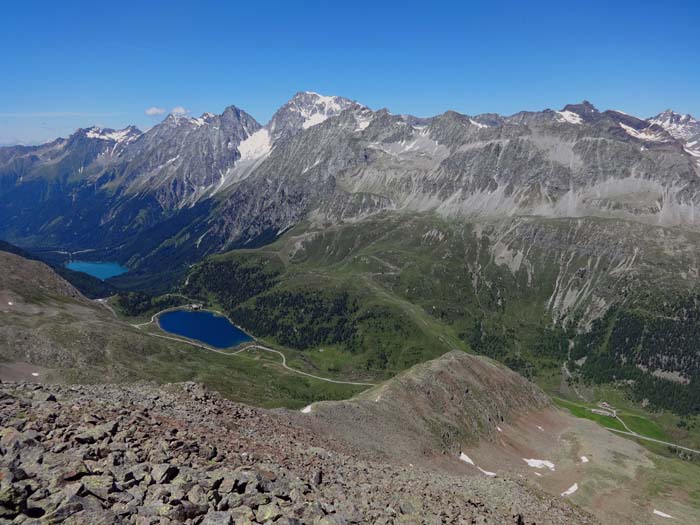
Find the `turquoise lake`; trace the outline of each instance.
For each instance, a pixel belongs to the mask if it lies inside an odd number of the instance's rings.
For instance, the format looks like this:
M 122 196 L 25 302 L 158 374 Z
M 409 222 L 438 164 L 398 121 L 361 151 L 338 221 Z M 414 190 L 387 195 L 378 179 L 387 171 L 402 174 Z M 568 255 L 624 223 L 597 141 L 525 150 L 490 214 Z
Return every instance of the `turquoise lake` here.
M 158 323 L 161 329 L 167 332 L 203 342 L 213 347 L 222 349 L 233 347 L 245 342 L 253 340 L 250 336 L 235 326 L 226 318 L 209 311 L 174 310 L 163 314 L 158 317 Z
M 122 266 L 115 262 L 98 262 L 76 261 L 70 261 L 65 265 L 68 269 L 88 274 L 102 280 L 105 280 L 115 276 L 129 272 L 128 268 Z

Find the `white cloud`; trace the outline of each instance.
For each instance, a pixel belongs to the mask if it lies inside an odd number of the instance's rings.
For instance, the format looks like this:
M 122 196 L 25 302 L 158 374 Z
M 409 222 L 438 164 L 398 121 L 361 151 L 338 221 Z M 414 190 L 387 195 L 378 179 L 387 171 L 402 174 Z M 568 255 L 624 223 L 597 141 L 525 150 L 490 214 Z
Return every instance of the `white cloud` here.
M 158 107 L 154 106 L 151 106 L 145 110 L 145 114 L 151 116 L 161 115 L 165 113 L 167 111 L 163 108 Z
M 177 106 L 171 110 L 171 114 L 178 116 L 182 116 L 187 115 L 190 111 L 181 106 Z

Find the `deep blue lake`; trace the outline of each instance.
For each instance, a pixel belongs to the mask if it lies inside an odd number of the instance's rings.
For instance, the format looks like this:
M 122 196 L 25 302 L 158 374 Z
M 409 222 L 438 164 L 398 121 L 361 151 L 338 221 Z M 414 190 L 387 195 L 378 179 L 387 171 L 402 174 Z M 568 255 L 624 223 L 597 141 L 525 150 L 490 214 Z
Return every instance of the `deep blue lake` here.
M 216 348 L 228 348 L 252 340 L 250 336 L 236 327 L 226 318 L 207 311 L 174 310 L 163 314 L 158 317 L 159 326 L 165 331 L 174 334 L 197 340 Z
M 128 268 L 122 266 L 114 262 L 98 262 L 76 261 L 70 261 L 65 266 L 69 269 L 75 271 L 82 272 L 103 280 L 129 272 Z

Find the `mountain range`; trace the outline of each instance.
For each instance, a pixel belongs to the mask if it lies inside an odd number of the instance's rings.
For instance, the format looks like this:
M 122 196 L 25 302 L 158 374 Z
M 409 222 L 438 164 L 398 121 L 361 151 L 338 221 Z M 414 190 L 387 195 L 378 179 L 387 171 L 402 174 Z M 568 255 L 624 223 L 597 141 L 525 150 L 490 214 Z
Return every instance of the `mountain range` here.
M 175 250 L 183 265 L 227 248 L 260 244 L 304 220 L 333 222 L 359 219 L 381 211 L 432 212 L 444 217 L 481 218 L 525 216 L 574 218 L 593 216 L 696 229 L 699 221 L 695 216 L 700 166 L 700 125 L 695 119 L 667 111 L 651 119 L 641 119 L 615 111 L 600 112 L 587 102 L 567 106 L 560 111 L 523 112 L 507 117 L 492 114 L 469 116 L 451 112 L 425 119 L 373 110 L 344 98 L 300 92 L 277 111 L 265 126 L 233 105 L 217 116 L 206 112 L 199 119 L 173 115 L 144 133 L 131 126 L 122 130 L 91 128 L 79 130 L 69 137 L 39 146 L 0 148 L 0 237 L 27 247 L 106 250 L 135 269 L 156 270 Z

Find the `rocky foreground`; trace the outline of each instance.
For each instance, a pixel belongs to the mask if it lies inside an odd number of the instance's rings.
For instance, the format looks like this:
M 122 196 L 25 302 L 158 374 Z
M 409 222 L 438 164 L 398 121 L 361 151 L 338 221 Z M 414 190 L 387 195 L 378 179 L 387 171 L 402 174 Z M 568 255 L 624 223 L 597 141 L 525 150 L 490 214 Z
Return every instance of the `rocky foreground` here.
M 54 386 L 20 383 L 0 383 L 0 524 L 130 524 L 147 525 L 181 523 L 197 525 L 264 524 L 439 523 L 593 523 L 593 518 L 516 480 L 457 476 L 354 457 L 340 443 L 302 426 L 297 415 L 281 411 L 267 411 L 233 403 L 195 384 L 108 386 Z

